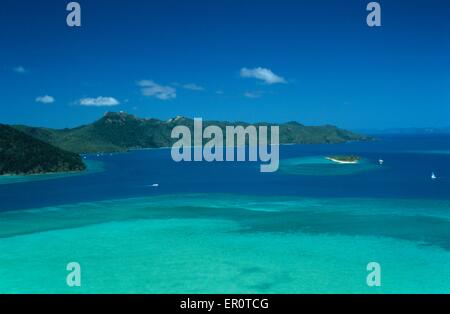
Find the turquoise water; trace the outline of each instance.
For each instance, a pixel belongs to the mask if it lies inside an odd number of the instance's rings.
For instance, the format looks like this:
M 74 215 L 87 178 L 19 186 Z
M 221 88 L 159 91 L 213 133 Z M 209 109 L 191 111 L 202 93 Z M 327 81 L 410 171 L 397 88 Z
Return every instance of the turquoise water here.
M 338 199 L 332 200 L 260 197 L 232 197 L 228 195 L 177 195 L 68 205 L 1 214 L 0 232 L 0 292 L 64 293 L 131 292 L 142 293 L 236 293 L 363 293 L 450 292 L 448 281 L 450 274 L 450 202 L 421 201 L 413 203 L 409 201 Z M 65 285 L 65 265 L 73 261 L 79 262 L 82 268 L 82 287 L 73 289 Z M 367 262 L 378 261 L 382 266 L 383 276 L 382 287 L 370 288 L 365 284 Z M 427 215 L 421 214 L 421 208 L 429 208 Z M 426 229 L 434 229 L 434 233 L 422 234 Z
M 378 167 L 375 163 L 364 159 L 355 164 L 340 164 L 327 159 L 323 156 L 310 156 L 306 157 L 294 158 L 282 160 L 279 171 L 290 174 L 301 175 L 333 176 L 355 174 L 362 172 L 375 170 L 380 168 L 380 164 Z
M 442 153 L 450 148 L 448 139 L 418 140 L 414 138 L 389 138 L 376 142 L 333 145 L 291 146 L 282 147 L 281 170 L 274 174 L 260 174 L 258 164 L 248 163 L 173 163 L 168 150 L 143 151 L 111 156 L 90 156 L 89 160 L 102 167 L 99 171 L 38 181 L 31 177 L 0 185 L 0 293 L 380 293 L 450 293 L 450 183 L 449 154 Z M 82 287 L 70 288 L 66 285 L 66 264 L 77 261 L 81 266 Z M 359 165 L 343 165 L 331 163 L 322 157 L 334 154 L 356 154 L 364 159 Z M 381 266 L 381 287 L 369 288 L 366 283 L 368 262 L 378 262 Z M 430 178 L 431 171 L 436 172 L 438 179 L 433 182 Z M 378 158 L 385 159 L 385 166 L 377 165 Z

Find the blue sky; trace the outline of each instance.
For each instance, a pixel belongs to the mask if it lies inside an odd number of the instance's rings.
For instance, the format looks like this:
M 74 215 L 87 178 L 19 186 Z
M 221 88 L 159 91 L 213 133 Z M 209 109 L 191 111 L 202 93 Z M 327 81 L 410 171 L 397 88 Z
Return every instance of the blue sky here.
M 382 8 L 382 28 L 369 28 L 366 23 L 366 5 L 371 1 L 351 0 L 239 0 L 161 0 L 157 1 L 125 0 L 80 0 L 82 11 L 82 27 L 73 29 L 66 25 L 66 0 L 25 1 L 17 0 L 3 0 L 0 5 L 0 123 L 18 123 L 63 128 L 91 122 L 107 111 L 125 111 L 139 116 L 165 119 L 178 115 L 208 119 L 282 122 L 294 120 L 307 124 L 333 124 L 348 128 L 377 128 L 450 125 L 450 2 L 446 0 L 379 0 Z

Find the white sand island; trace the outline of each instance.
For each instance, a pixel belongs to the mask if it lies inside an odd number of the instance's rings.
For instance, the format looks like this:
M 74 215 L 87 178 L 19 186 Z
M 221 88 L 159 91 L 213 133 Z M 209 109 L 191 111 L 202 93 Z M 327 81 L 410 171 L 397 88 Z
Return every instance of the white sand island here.
M 360 157 L 356 156 L 332 156 L 328 157 L 325 157 L 326 159 L 339 164 L 358 164 L 360 160 Z

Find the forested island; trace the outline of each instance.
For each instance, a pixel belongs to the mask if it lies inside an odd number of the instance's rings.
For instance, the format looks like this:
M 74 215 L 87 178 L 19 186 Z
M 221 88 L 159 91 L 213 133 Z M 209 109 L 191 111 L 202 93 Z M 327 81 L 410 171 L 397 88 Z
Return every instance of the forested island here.
M 87 169 L 79 155 L 74 153 L 65 151 L 19 131 L 12 127 L 0 124 L 0 175 L 25 175 L 49 173 L 62 172 L 68 172 L 81 171 Z
M 70 129 L 54 129 L 23 126 L 13 126 L 18 130 L 62 149 L 76 153 L 122 152 L 132 149 L 171 147 L 176 140 L 171 138 L 172 129 L 179 125 L 184 125 L 193 130 L 194 120 L 180 116 L 166 121 L 155 119 L 140 118 L 123 112 L 108 112 L 100 119 L 93 123 Z M 360 135 L 331 125 L 317 126 L 305 126 L 296 122 L 280 123 L 280 144 L 329 144 L 342 143 L 350 141 L 364 141 L 371 140 L 369 136 Z M 204 128 L 214 124 L 224 130 L 226 126 L 240 125 L 246 127 L 250 123 L 240 122 L 212 121 L 203 121 Z M 254 123 L 255 126 L 265 125 L 270 126 L 275 124 L 267 123 Z
M 192 130 L 194 125 L 194 120 L 180 116 L 166 121 L 155 119 L 140 118 L 123 112 L 108 112 L 101 118 L 93 123 L 70 129 L 55 129 L 18 125 L 12 126 L 0 125 L 0 175 L 7 174 L 36 174 L 60 172 L 82 171 L 86 168 L 79 154 L 86 153 L 98 153 L 125 152 L 132 149 L 136 149 L 170 147 L 177 140 L 171 138 L 171 133 L 174 127 L 181 125 L 186 126 Z M 364 141 L 371 140 L 371 138 L 329 125 L 321 126 L 305 126 L 296 122 L 289 122 L 280 125 L 280 144 L 332 144 L 353 141 Z M 239 125 L 245 127 L 251 124 L 243 122 L 204 121 L 202 125 L 206 128 L 211 125 L 219 126 L 223 131 L 228 126 Z M 270 126 L 275 125 L 270 123 L 256 123 L 255 126 Z M 354 160 L 334 158 L 346 162 L 353 162 Z

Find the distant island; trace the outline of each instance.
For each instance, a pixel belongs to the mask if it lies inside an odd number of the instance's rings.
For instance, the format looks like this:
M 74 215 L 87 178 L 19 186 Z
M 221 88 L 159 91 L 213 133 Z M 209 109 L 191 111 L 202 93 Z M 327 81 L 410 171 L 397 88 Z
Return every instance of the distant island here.
M 79 155 L 74 153 L 65 151 L 19 131 L 12 127 L 0 124 L 0 175 L 24 175 L 39 174 L 61 172 L 72 172 L 85 170 L 86 168 Z
M 376 129 L 359 129 L 354 132 L 361 132 L 365 134 L 390 135 L 446 135 L 450 134 L 450 127 L 424 127 L 420 128 L 418 127 L 414 128 L 413 126 L 409 128 L 398 128 Z
M 0 175 L 11 174 L 26 174 L 24 175 L 63 172 L 81 171 L 87 169 L 79 154 L 86 153 L 101 153 L 124 152 L 135 149 L 171 147 L 176 140 L 171 138 L 171 133 L 174 127 L 181 125 L 186 126 L 193 130 L 194 120 L 180 116 L 166 121 L 140 118 L 123 112 L 108 112 L 100 119 L 91 124 L 69 129 L 56 129 L 25 126 L 21 125 L 9 126 L 0 124 Z M 305 126 L 296 122 L 289 122 L 280 125 L 280 144 L 332 144 L 353 141 L 367 141 L 373 139 L 367 136 L 361 135 L 329 125 L 321 126 Z M 203 126 L 215 125 L 225 130 L 226 126 L 240 125 L 245 127 L 251 124 L 243 122 L 204 121 Z M 355 161 L 340 158 L 333 158 L 337 162 L 353 162 Z M 268 123 L 256 123 L 255 126 L 270 126 L 275 125 Z
M 361 158 L 357 156 L 328 156 L 330 157 L 326 157 L 326 159 L 330 160 L 336 163 L 345 164 L 357 164 L 360 160 Z
M 18 130 L 38 139 L 65 150 L 76 153 L 124 152 L 133 149 L 152 148 L 171 147 L 176 140 L 171 138 L 172 129 L 178 125 L 184 125 L 193 130 L 194 120 L 180 116 L 166 121 L 155 119 L 140 118 L 124 112 L 108 112 L 100 119 L 91 124 L 81 126 L 76 128 L 59 130 L 55 129 L 30 127 L 21 125 L 13 126 Z M 305 126 L 296 122 L 289 122 L 280 125 L 280 144 L 333 144 L 354 141 L 369 141 L 371 137 L 361 135 L 329 125 L 321 126 Z M 224 130 L 226 126 L 241 125 L 245 127 L 251 124 L 243 122 L 203 121 L 203 126 L 216 125 Z M 267 123 L 256 123 L 255 126 L 265 125 L 270 126 L 275 124 Z

